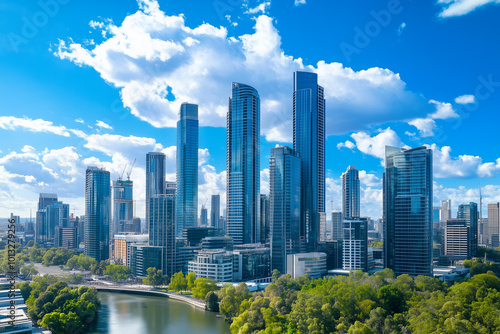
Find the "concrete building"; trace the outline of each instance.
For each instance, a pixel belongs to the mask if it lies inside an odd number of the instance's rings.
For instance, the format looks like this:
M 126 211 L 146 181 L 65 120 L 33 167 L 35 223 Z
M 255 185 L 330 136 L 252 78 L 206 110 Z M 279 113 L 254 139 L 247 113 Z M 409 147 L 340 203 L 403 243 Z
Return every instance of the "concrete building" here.
M 463 219 L 448 219 L 446 223 L 445 233 L 444 240 L 445 255 L 451 260 L 464 260 L 470 258 L 469 236 L 470 230 L 467 220 Z
M 500 234 L 500 203 L 496 203 L 492 204 L 488 204 L 488 210 L 487 237 L 486 244 L 493 248 L 496 248 L 500 246 L 500 242 L 499 238 Z
M 114 235 L 114 258 L 115 262 L 120 262 L 124 265 L 130 268 L 130 248 L 132 244 L 147 246 L 149 239 L 149 235 L 146 234 L 144 235 L 126 234 Z
M 233 278 L 233 255 L 223 249 L 214 249 L 212 250 L 200 250 L 197 255 L 195 260 L 188 263 L 188 272 L 194 272 L 197 277 L 201 277 L 211 279 L 218 282 L 230 282 Z
M 361 270 L 366 272 L 368 269 L 368 249 L 367 226 L 367 222 L 366 218 L 352 218 L 350 219 L 345 219 L 343 223 L 343 230 L 344 234 L 343 243 L 343 270 Z
M 310 277 L 315 278 L 319 278 L 323 275 L 327 273 L 327 255 L 324 253 L 314 252 L 309 253 L 303 253 L 293 254 L 287 255 L 287 274 L 289 274 L 294 278 L 301 276 L 303 276 L 307 273 Z

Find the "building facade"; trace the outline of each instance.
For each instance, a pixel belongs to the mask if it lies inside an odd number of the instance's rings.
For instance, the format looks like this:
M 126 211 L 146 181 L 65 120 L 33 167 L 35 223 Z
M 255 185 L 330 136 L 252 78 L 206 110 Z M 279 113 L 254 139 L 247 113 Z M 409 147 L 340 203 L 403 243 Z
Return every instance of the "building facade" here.
M 325 253 L 315 252 L 310 253 L 302 253 L 287 255 L 287 274 L 290 274 L 292 278 L 303 276 L 307 273 L 311 278 L 319 278 L 327 272 L 326 266 L 327 260 L 327 256 Z
M 407 274 L 411 276 L 423 275 L 432 276 L 432 203 L 433 199 L 432 192 L 432 150 L 425 147 L 421 147 L 413 149 L 404 149 L 386 146 L 385 153 L 385 166 L 383 195 L 384 235 L 384 266 L 393 270 L 396 275 Z
M 309 252 L 316 250 L 319 238 L 319 212 L 325 212 L 325 104 L 323 87 L 318 85 L 318 77 L 316 73 L 296 71 L 293 76 L 293 149 L 301 160 L 301 226 L 300 233 L 305 242 L 305 251 Z
M 476 203 L 471 202 L 468 204 L 463 204 L 459 205 L 457 213 L 457 219 L 464 219 L 468 222 L 469 232 L 469 256 L 473 257 L 477 256 L 478 244 L 478 223 L 479 215 L 478 208 Z
M 164 194 L 162 195 L 156 195 L 150 198 L 150 207 L 149 244 L 150 246 L 161 247 L 163 251 L 162 257 L 164 261 L 158 269 L 161 269 L 165 275 L 172 276 L 175 272 L 176 243 L 175 238 L 176 226 L 176 198 Z
M 367 220 L 364 218 L 352 218 L 343 220 L 343 270 L 361 270 L 366 272 L 368 269 L 368 231 Z
M 113 182 L 113 224 L 112 235 L 117 234 L 124 232 L 128 232 L 132 230 L 134 209 L 133 196 L 133 181 L 129 180 L 123 180 L 119 179 L 119 180 Z
M 257 90 L 250 86 L 239 83 L 232 83 L 232 95 L 229 101 L 229 108 L 227 116 L 227 198 L 226 202 L 227 212 L 227 233 L 233 240 L 235 244 L 254 243 L 260 241 L 260 233 L 261 229 L 260 222 L 260 98 Z
M 197 255 L 195 260 L 188 263 L 188 272 L 194 272 L 196 276 L 214 280 L 218 282 L 230 282 L 233 278 L 233 257 L 231 253 L 221 249 L 200 250 Z
M 211 203 L 210 222 L 210 226 L 213 227 L 217 229 L 222 229 L 221 223 L 220 220 L 220 195 L 218 194 L 216 195 L 212 195 L 211 198 Z
M 342 175 L 342 193 L 343 213 L 344 219 L 356 218 L 360 218 L 360 187 L 359 172 L 354 166 L 350 165 L 347 169 Z
M 500 246 L 500 242 L 499 238 L 500 234 L 500 203 L 496 203 L 492 204 L 488 204 L 488 212 L 487 237 L 486 243 L 493 248 L 496 248 Z
M 165 190 L 165 186 L 166 158 L 165 154 L 160 152 L 150 152 L 146 154 L 146 204 L 145 227 L 145 231 L 149 231 L 149 218 L 150 198 L 155 195 L 163 194 Z
M 110 173 L 104 169 L 96 167 L 88 167 L 86 171 L 85 206 L 85 247 L 84 251 L 85 255 L 94 258 L 98 262 L 109 259 L 110 239 L 111 203 L 111 194 Z
M 469 236 L 470 230 L 469 225 L 466 219 L 447 219 L 446 226 L 444 238 L 444 252 L 447 257 L 451 260 L 464 260 L 470 258 Z
M 176 233 L 177 237 L 182 237 L 183 228 L 193 227 L 197 227 L 198 211 L 198 139 L 199 134 L 198 105 L 187 103 L 182 103 L 180 110 L 180 116 L 177 125 L 177 170 L 176 217 Z
M 270 213 L 271 231 L 270 236 L 271 258 L 271 270 L 277 269 L 282 273 L 287 272 L 287 255 L 301 252 L 304 247 L 305 238 L 300 234 L 301 210 L 301 162 L 292 149 L 286 146 L 281 147 L 276 147 L 271 149 L 270 167 Z

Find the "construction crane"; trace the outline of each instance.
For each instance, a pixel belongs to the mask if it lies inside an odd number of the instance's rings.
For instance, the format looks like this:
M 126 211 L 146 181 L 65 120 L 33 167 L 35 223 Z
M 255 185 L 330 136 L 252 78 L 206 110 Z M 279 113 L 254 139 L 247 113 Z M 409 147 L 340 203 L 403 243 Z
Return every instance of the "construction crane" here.
M 127 174 L 127 180 L 130 180 L 130 176 L 133 168 L 136 162 L 136 158 L 135 158 L 133 163 L 128 173 Z

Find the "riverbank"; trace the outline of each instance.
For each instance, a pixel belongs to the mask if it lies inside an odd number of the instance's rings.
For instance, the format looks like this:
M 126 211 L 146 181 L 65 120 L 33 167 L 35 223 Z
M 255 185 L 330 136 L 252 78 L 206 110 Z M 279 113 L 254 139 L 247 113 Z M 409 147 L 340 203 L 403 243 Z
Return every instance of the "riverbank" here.
M 155 296 L 162 296 L 176 300 L 182 301 L 196 307 L 205 310 L 206 302 L 189 296 L 175 294 L 162 291 L 152 290 L 142 290 L 135 288 L 118 287 L 104 286 L 106 287 L 101 286 L 97 286 L 93 285 L 92 287 L 96 288 L 96 290 L 104 292 L 118 292 L 128 294 L 146 295 Z

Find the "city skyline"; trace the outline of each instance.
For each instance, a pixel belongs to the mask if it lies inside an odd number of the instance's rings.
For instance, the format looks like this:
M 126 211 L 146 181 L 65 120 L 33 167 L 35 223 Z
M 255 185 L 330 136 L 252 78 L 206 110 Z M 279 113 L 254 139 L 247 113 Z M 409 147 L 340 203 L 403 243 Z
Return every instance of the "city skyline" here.
M 358 16 L 349 11 L 351 4 L 342 4 L 339 12 L 345 16 L 329 28 L 324 25 L 318 4 L 308 3 L 299 6 L 251 2 L 241 7 L 234 6 L 221 17 L 211 3 L 203 5 L 203 26 L 198 12 L 179 4 L 149 1 L 123 2 L 123 9 L 90 5 L 81 12 L 77 3 L 65 4 L 36 35 L 16 45 L 9 37 L 13 34 L 23 37 L 23 26 L 6 23 L 3 40 L 5 60 L 0 67 L 6 73 L 1 82 L 4 114 L 0 119 L 0 131 L 6 139 L 0 147 L 0 161 L 3 190 L 0 217 L 8 217 L 11 212 L 24 218 L 29 217 L 29 210 L 35 211 L 39 193 L 57 193 L 61 201 L 70 204 L 71 214 L 84 215 L 84 178 L 86 166 L 104 167 L 113 174 L 137 158 L 138 162 L 132 174 L 137 217 L 145 218 L 145 168 L 144 153 L 154 151 L 166 153 L 166 180 L 175 181 L 175 126 L 181 102 L 192 101 L 200 106 L 200 132 L 199 157 L 200 193 L 221 194 L 221 213 L 225 207 L 225 112 L 230 83 L 236 81 L 245 82 L 258 90 L 261 97 L 261 193 L 269 194 L 269 149 L 277 144 L 292 145 L 292 74 L 296 69 L 318 73 L 318 84 L 325 87 L 326 111 L 326 212 L 330 211 L 329 201 L 334 201 L 334 209 L 341 209 L 341 174 L 350 163 L 360 170 L 362 214 L 375 218 L 381 217 L 383 144 L 402 147 L 428 145 L 434 150 L 434 207 L 443 199 L 452 199 L 454 217 L 460 204 L 479 201 L 478 180 L 483 186 L 483 216 L 486 217 L 487 205 L 500 201 L 498 153 L 488 147 L 466 140 L 462 133 L 487 134 L 487 141 L 494 141 L 496 135 L 486 117 L 494 117 L 493 111 L 499 100 L 497 89 L 500 74 L 490 66 L 498 51 L 489 47 L 497 37 L 482 30 L 480 22 L 491 22 L 500 8 L 491 4 L 453 15 L 453 4 L 429 7 L 402 1 L 387 24 L 362 47 L 356 44 L 356 26 L 363 31 L 369 23 L 378 22 L 372 14 L 390 10 L 384 1 L 358 7 Z M 193 59 L 199 59 L 197 45 L 212 51 L 216 58 L 208 57 L 202 64 L 207 73 L 202 80 L 190 66 L 183 80 L 151 65 L 163 62 L 176 69 L 170 60 L 177 57 L 175 46 L 168 54 L 130 54 L 137 44 L 134 39 L 130 49 L 118 50 L 118 54 L 129 54 L 133 65 L 142 70 L 142 77 L 98 65 L 107 59 L 97 50 L 107 50 L 131 31 L 124 18 L 148 25 L 160 17 L 176 24 L 185 32 L 171 41 Z M 447 41 L 432 55 L 439 58 L 431 62 L 422 56 L 416 70 L 412 70 L 411 43 L 425 51 L 414 33 L 420 29 L 433 29 L 433 41 Z M 308 40 L 292 40 L 297 32 L 283 15 L 300 16 L 305 12 L 317 14 L 322 29 Z M 29 20 L 44 9 L 36 4 L 26 5 L 27 11 L 22 14 L 7 1 L 6 6 L 20 22 L 23 14 Z M 442 37 L 459 35 L 466 45 L 482 34 L 480 54 Z M 35 107 L 20 97 L 20 79 L 27 83 L 39 105 Z M 151 94 L 142 99 L 143 90 L 131 84 L 134 79 L 146 86 L 158 80 L 167 84 L 164 90 L 151 86 Z M 382 107 L 391 106 L 385 114 L 365 103 L 372 95 Z M 318 44 L 317 51 L 305 46 L 318 42 L 327 30 L 331 43 Z M 198 88 L 187 89 L 195 83 L 200 87 L 210 83 L 211 97 Z M 465 59 L 471 65 L 456 74 L 453 69 Z M 224 60 L 229 69 L 223 72 L 213 59 Z M 110 18 L 121 35 L 108 33 L 111 23 L 105 19 Z M 410 100 L 416 107 L 397 116 Z M 346 58 L 346 45 L 354 46 L 358 50 Z M 37 66 L 42 66 L 55 75 L 49 79 Z M 67 32 L 61 32 L 61 23 L 70 21 Z M 43 55 L 28 65 L 33 53 Z M 271 37 L 269 44 L 263 44 L 265 35 Z M 207 199 L 199 198 L 198 210 Z M 155 51 L 155 45 L 150 45 L 144 50 Z M 132 59 L 146 59 L 142 65 Z M 143 37 L 151 32 L 139 30 Z M 420 9 L 419 14 L 412 14 L 413 9 Z M 452 58 L 462 53 L 464 58 Z M 471 35 L 462 37 L 465 30 Z M 434 80 L 428 80 L 432 71 Z

